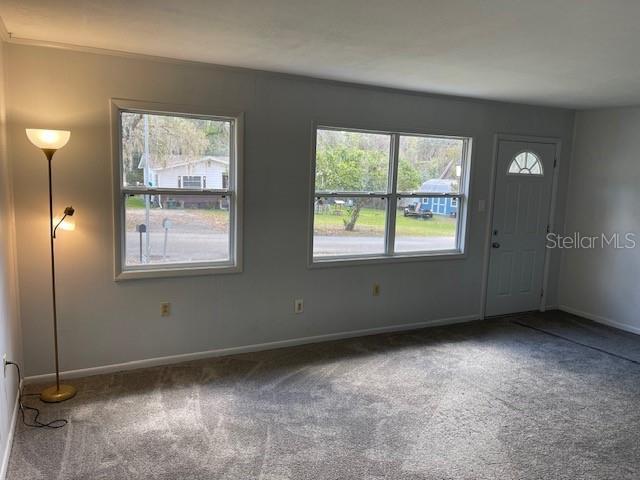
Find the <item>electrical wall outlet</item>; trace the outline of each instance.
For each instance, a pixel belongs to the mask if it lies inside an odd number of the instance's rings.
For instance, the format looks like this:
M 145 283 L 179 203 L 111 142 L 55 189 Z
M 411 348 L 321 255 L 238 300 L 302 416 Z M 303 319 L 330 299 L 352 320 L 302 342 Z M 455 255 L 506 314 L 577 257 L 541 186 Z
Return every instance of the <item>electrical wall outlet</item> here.
M 374 283 L 372 289 L 372 295 L 375 296 L 380 296 L 380 286 L 378 283 Z
M 162 302 L 160 305 L 160 312 L 161 316 L 165 317 L 170 316 L 171 312 L 171 304 L 168 302 Z
M 304 309 L 304 304 L 303 299 L 296 299 L 294 302 L 294 312 L 297 314 L 303 313 Z

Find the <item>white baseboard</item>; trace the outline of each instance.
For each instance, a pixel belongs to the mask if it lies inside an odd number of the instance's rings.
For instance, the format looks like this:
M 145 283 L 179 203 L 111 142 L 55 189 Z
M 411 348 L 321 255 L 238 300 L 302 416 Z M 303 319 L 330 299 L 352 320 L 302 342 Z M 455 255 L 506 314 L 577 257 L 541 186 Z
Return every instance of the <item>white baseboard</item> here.
M 0 466 L 0 480 L 5 480 L 7 472 L 14 437 L 16 425 L 18 417 L 19 405 L 20 391 L 22 390 L 19 389 L 16 395 L 13 411 L 10 424 L 10 428 L 8 433 L 5 447 L 2 458 L 2 462 Z M 20 388 L 23 387 L 21 383 Z
M 136 369 L 179 363 L 207 358 L 225 356 L 288 347 L 377 334 L 395 332 L 474 321 L 481 318 L 480 314 L 448 318 L 408 324 L 395 325 L 328 334 L 278 341 L 198 352 L 166 356 L 74 370 L 64 371 L 60 373 L 61 378 L 69 379 Z M 44 374 L 26 377 L 24 380 L 26 384 L 30 384 L 55 380 L 55 373 Z
M 605 317 L 593 314 L 564 305 L 559 305 L 558 309 L 562 311 L 586 318 L 593 321 L 600 323 L 622 330 L 632 333 L 636 334 L 640 334 L 640 327 L 630 325 Z

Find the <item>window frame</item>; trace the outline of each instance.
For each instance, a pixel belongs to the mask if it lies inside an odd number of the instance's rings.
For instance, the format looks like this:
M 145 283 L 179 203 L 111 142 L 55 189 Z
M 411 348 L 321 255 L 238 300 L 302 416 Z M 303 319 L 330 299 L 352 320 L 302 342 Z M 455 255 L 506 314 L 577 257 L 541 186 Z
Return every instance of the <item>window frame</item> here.
M 470 181 L 474 138 L 471 136 L 441 132 L 429 133 L 422 131 L 381 129 L 344 126 L 336 122 L 321 122 L 317 121 L 312 123 L 311 134 L 311 155 L 308 239 L 308 268 L 365 265 L 374 263 L 396 263 L 421 261 L 463 259 L 467 257 L 466 246 L 468 244 L 469 224 Z M 360 193 L 315 191 L 317 134 L 318 130 L 331 130 L 390 135 L 389 170 L 389 185 L 385 193 Z M 314 243 L 314 230 L 315 200 L 329 197 L 371 197 L 386 199 L 385 248 L 384 254 L 330 255 L 315 258 L 313 251 Z M 458 139 L 463 141 L 462 164 L 460 179 L 460 191 L 456 194 L 430 194 L 426 192 L 397 192 L 397 173 L 399 158 L 400 136 L 411 136 Z M 454 197 L 458 199 L 458 212 L 456 218 L 456 248 L 445 250 L 428 250 L 405 252 L 395 252 L 395 231 L 398 202 L 404 198 L 415 198 L 419 200 L 429 197 L 434 198 Z
M 167 104 L 162 103 L 114 98 L 110 100 L 112 157 L 114 264 L 114 277 L 115 281 L 134 279 L 190 276 L 235 273 L 242 272 L 243 176 L 244 113 L 220 109 L 203 109 L 202 107 Z M 188 118 L 206 118 L 233 121 L 233 138 L 230 162 L 230 181 L 227 189 L 189 189 L 124 186 L 121 157 L 122 150 L 120 112 L 131 112 L 177 116 Z M 133 194 L 163 194 L 161 193 L 192 196 L 197 195 L 228 198 L 230 206 L 229 211 L 229 260 L 210 262 L 195 262 L 132 266 L 126 266 L 125 245 L 125 196 Z

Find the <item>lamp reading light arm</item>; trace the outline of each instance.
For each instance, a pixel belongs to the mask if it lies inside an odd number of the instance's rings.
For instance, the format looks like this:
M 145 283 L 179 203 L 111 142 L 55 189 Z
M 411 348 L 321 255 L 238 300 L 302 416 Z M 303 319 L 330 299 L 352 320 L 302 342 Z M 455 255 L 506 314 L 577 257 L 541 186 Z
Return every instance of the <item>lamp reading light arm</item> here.
M 73 215 L 75 211 L 73 207 L 71 206 L 65 208 L 63 217 L 61 219 L 55 226 L 53 229 L 53 235 L 52 233 L 53 238 L 56 238 L 56 232 L 58 228 L 68 216 L 73 216 Z

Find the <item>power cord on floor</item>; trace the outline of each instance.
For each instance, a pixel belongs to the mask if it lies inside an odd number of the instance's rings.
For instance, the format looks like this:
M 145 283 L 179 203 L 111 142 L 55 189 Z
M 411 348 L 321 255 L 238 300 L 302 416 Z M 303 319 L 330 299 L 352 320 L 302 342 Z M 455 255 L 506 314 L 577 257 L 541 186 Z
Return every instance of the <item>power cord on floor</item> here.
M 23 400 L 23 396 L 28 396 L 31 394 L 23 394 L 21 386 L 22 386 L 22 377 L 19 365 L 14 362 L 5 360 L 5 369 L 7 365 L 12 365 L 16 367 L 18 375 L 19 407 L 22 417 L 22 421 L 25 426 L 36 428 L 44 428 L 55 429 L 63 427 L 69 422 L 65 419 L 59 419 L 46 423 L 40 422 L 38 419 L 41 411 L 37 408 L 24 405 Z M 33 419 L 33 423 L 28 423 L 25 416 L 25 410 L 35 412 L 35 415 Z

